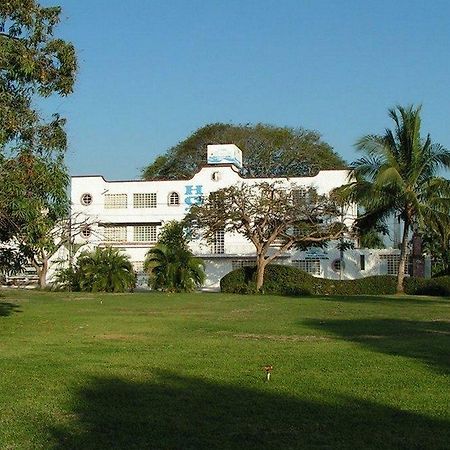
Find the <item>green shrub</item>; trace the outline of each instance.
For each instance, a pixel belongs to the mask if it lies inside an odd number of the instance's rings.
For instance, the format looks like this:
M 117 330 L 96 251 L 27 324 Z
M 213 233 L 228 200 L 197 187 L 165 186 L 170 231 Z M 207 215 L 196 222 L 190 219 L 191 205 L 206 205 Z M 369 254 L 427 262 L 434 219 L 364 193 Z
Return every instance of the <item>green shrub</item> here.
M 426 285 L 428 280 L 427 279 L 421 278 L 410 277 L 406 279 L 405 280 L 405 292 L 408 294 L 417 295 L 421 295 L 418 293 L 422 292 Z
M 353 280 L 334 280 L 317 278 L 299 269 L 290 266 L 276 265 L 270 265 L 266 268 L 265 279 L 262 290 L 264 293 L 301 296 L 302 295 L 384 295 L 395 294 L 396 290 L 396 277 L 392 276 L 374 276 Z M 222 292 L 237 293 L 247 293 L 246 289 L 253 293 L 255 289 L 255 283 L 256 267 L 244 267 L 231 272 L 222 278 L 220 283 Z
M 265 279 L 263 286 L 263 291 L 268 293 L 290 295 L 313 294 L 315 289 L 314 286 L 314 277 L 307 273 L 293 267 L 280 265 L 270 265 L 266 268 Z M 299 288 L 301 292 L 296 292 Z
M 443 276 L 429 279 L 417 278 L 409 278 L 405 280 L 405 292 L 409 294 L 416 295 L 444 296 L 450 296 L 450 276 L 446 275 L 448 276 Z
M 149 250 L 144 263 L 144 267 L 149 276 L 149 284 L 154 289 L 170 292 L 190 292 L 202 286 L 206 279 L 206 275 L 204 269 L 204 263 L 200 258 L 196 258 L 189 248 L 188 242 L 190 237 L 190 232 L 186 227 L 185 222 L 171 221 L 164 225 L 159 235 L 157 245 Z
M 396 277 L 384 275 L 380 276 L 373 276 L 352 280 L 334 280 L 317 278 L 299 269 L 290 266 L 276 265 L 269 265 L 266 269 L 262 293 L 300 296 L 305 295 L 390 295 L 396 293 Z M 405 293 L 415 295 L 450 296 L 450 276 L 443 276 L 430 279 L 416 278 L 405 278 Z M 246 294 L 255 292 L 255 285 L 256 267 L 244 267 L 231 272 L 223 277 L 220 283 L 222 292 Z
M 52 290 L 65 291 L 80 291 L 80 281 L 81 274 L 77 267 L 70 267 L 58 269 L 54 278 L 52 285 Z
M 76 263 L 73 267 L 59 270 L 56 275 L 54 284 L 54 288 L 58 290 L 66 290 L 96 292 L 125 292 L 133 289 L 136 281 L 136 277 L 131 263 L 128 256 L 122 253 L 117 249 L 106 247 L 105 249 L 97 248 L 90 252 L 82 252 L 79 256 Z
M 395 276 L 382 275 L 380 276 L 373 276 L 352 280 L 333 281 L 337 290 L 336 295 L 390 295 L 396 293 L 397 280 Z
M 256 292 L 256 283 L 252 282 L 254 283 L 246 284 L 241 284 L 237 285 L 234 291 L 235 293 L 247 295 L 248 294 L 255 294 Z
M 224 276 L 220 281 L 220 287 L 222 292 L 231 293 L 246 293 L 244 292 L 238 292 L 239 290 L 243 291 L 252 287 L 256 290 L 255 275 L 255 267 L 243 267 L 233 271 Z

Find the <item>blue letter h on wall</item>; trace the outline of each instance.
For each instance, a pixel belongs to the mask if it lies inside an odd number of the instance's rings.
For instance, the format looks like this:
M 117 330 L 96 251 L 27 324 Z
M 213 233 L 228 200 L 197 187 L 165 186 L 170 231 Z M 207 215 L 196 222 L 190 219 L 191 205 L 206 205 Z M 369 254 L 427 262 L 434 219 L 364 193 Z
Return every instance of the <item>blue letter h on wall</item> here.
M 185 195 L 188 196 L 196 195 L 201 196 L 203 193 L 203 189 L 202 185 L 195 185 L 197 186 L 191 185 L 187 185 L 186 187 L 185 185 L 186 192 L 185 190 Z

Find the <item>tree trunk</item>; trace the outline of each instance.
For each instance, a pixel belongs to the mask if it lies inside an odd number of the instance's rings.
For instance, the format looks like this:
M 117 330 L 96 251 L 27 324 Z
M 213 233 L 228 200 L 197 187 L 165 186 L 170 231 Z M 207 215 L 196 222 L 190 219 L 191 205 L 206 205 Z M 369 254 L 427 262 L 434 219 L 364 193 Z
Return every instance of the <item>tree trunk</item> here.
M 341 280 L 343 279 L 344 261 L 344 252 L 342 247 L 341 245 L 340 252 L 340 262 L 339 279 Z M 342 242 L 341 243 L 342 245 Z
M 46 269 L 45 271 L 41 269 L 39 276 L 39 287 L 42 289 L 46 288 Z
M 444 274 L 450 274 L 450 251 L 447 250 L 444 254 L 443 259 L 442 257 L 443 262 L 443 266 Z
M 256 276 L 256 289 L 258 293 L 262 287 L 264 280 L 265 266 L 266 268 L 267 263 L 263 255 L 257 255 Z
M 403 234 L 401 245 L 401 249 L 397 280 L 397 293 L 404 293 L 404 280 L 406 271 L 407 253 L 407 248 L 409 229 L 409 220 L 405 218 Z
M 33 264 L 36 270 L 38 277 L 38 284 L 39 288 L 43 289 L 47 287 L 46 278 L 48 270 L 48 258 L 44 257 L 41 264 L 35 263 Z

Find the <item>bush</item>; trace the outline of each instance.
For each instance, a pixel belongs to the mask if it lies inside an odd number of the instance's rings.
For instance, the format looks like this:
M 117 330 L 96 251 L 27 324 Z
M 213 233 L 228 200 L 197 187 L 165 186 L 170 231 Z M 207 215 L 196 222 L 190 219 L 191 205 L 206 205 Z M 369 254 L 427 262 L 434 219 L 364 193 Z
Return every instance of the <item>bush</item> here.
M 272 294 L 301 296 L 302 295 L 388 295 L 395 294 L 397 281 L 395 276 L 373 276 L 352 280 L 334 280 L 317 278 L 301 270 L 290 266 L 276 265 L 269 265 L 266 269 L 262 292 Z M 430 279 L 416 278 L 405 278 L 405 293 L 415 295 L 450 296 L 450 276 L 443 276 Z M 237 293 L 244 294 L 253 293 L 257 290 L 255 281 L 256 267 L 244 267 L 229 273 L 222 278 L 220 284 L 222 292 Z
M 266 268 L 265 279 L 262 289 L 264 293 L 301 296 L 302 295 L 384 295 L 395 294 L 396 290 L 396 277 L 392 276 L 374 276 L 353 280 L 334 280 L 317 278 L 299 269 L 290 266 L 276 265 L 270 265 Z M 222 292 L 237 293 L 247 293 L 246 291 L 255 292 L 255 283 L 256 267 L 244 267 L 231 272 L 222 278 L 220 284 Z
M 309 274 L 293 267 L 278 265 L 274 265 L 266 267 L 265 280 L 263 286 L 263 291 L 267 293 L 289 295 L 309 295 L 314 294 L 317 288 L 314 282 L 315 278 Z
M 405 280 L 405 292 L 409 294 L 416 295 L 444 296 L 450 296 L 450 276 L 447 275 L 430 279 L 416 278 L 409 278 Z
M 96 292 L 123 292 L 134 289 L 136 277 L 131 264 L 127 255 L 122 254 L 118 249 L 108 247 L 106 248 L 97 248 L 90 252 L 84 252 L 79 255 L 76 265 L 71 268 L 62 269 L 57 272 L 54 285 L 56 289 L 65 290 Z
M 395 276 L 383 275 L 378 276 L 373 276 L 352 280 L 347 280 L 337 281 L 338 289 L 339 290 L 338 295 L 391 295 L 396 293 L 397 283 L 397 279 Z
M 255 267 L 243 267 L 233 271 L 224 276 L 220 281 L 220 287 L 222 292 L 231 293 L 251 293 L 246 291 L 256 290 L 255 275 Z
M 57 270 L 55 277 L 52 284 L 52 289 L 59 291 L 80 291 L 80 278 L 81 274 L 77 267 L 68 267 L 66 268 L 62 268 Z

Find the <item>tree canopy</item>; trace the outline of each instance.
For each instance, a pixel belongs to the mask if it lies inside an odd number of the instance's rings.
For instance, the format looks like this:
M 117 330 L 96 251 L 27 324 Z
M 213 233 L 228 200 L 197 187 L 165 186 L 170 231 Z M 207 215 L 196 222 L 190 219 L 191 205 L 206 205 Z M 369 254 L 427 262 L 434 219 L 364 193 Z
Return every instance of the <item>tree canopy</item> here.
M 279 127 L 265 124 L 249 125 L 233 125 L 221 123 L 213 123 L 200 128 L 187 138 L 168 150 L 165 154 L 158 157 L 142 171 L 143 179 L 184 179 L 191 178 L 207 160 L 207 144 L 213 144 L 234 143 L 243 151 L 243 164 L 242 175 L 246 177 L 277 177 L 310 176 L 323 169 L 341 169 L 346 167 L 345 162 L 333 151 L 332 147 L 322 140 L 318 132 L 299 128 Z
M 53 36 L 61 11 L 60 7 L 43 7 L 35 0 L 5 0 L 0 3 L 0 241 L 13 241 L 37 269 L 42 286 L 45 282 L 48 259 L 54 251 L 55 241 L 54 230 L 57 223 L 68 211 L 67 185 L 69 180 L 64 163 L 64 155 L 67 145 L 64 127 L 66 121 L 57 114 L 45 118 L 39 111 L 38 100 L 53 95 L 66 96 L 72 92 L 77 64 L 73 44 Z
M 54 28 L 59 21 L 61 7 L 43 7 L 34 0 L 3 0 L 0 4 L 0 149 L 4 150 L 7 145 L 26 145 L 34 149 L 43 148 L 65 147 L 65 134 L 63 128 L 64 123 L 56 116 L 46 122 L 40 115 L 33 101 L 35 96 L 48 97 L 55 93 L 64 97 L 72 92 L 77 65 L 75 50 L 71 43 L 53 37 Z
M 55 253 L 64 239 L 57 234 L 61 231 L 57 225 L 60 219 L 68 215 L 69 203 L 66 190 L 68 182 L 68 175 L 62 160 L 62 155 L 56 158 L 40 156 L 27 152 L 21 152 L 18 156 L 10 158 L 0 158 L 0 241 L 10 241 L 16 244 L 21 254 L 27 257 L 38 273 L 40 286 L 44 288 L 49 258 Z

